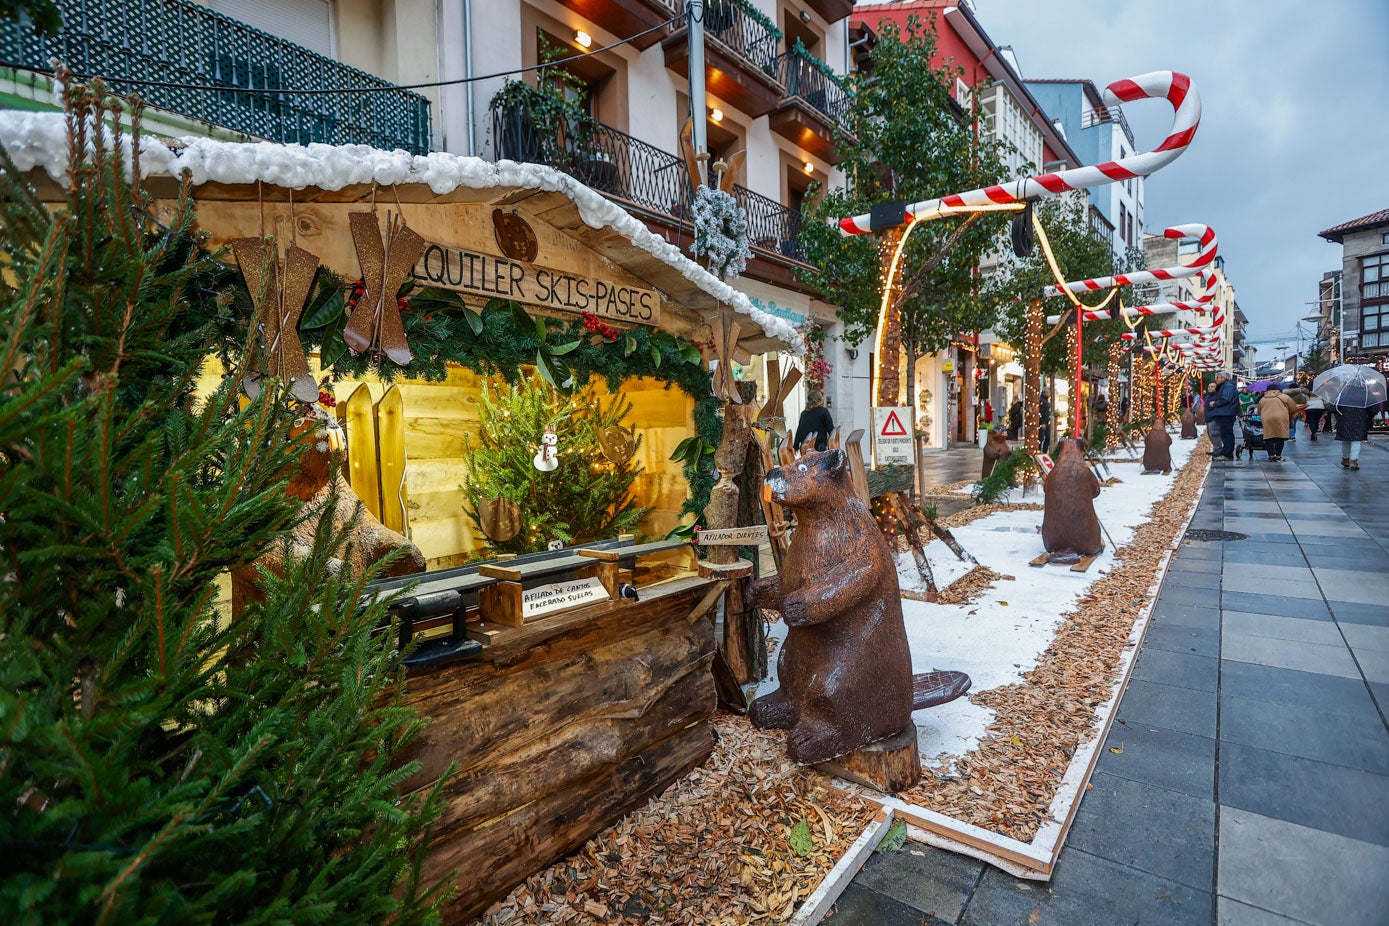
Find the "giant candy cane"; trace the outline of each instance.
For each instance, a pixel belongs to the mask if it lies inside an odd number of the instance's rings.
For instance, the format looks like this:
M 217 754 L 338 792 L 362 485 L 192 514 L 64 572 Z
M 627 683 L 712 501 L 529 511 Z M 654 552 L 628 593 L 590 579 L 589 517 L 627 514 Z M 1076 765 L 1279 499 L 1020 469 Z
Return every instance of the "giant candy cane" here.
M 1180 156 L 1191 143 L 1200 121 L 1201 103 L 1195 84 L 1187 75 L 1173 71 L 1158 71 L 1111 83 L 1105 90 L 1105 103 L 1112 105 L 1144 99 L 1165 98 L 1174 108 L 1173 127 L 1167 138 L 1155 149 L 1115 161 L 1017 180 L 1004 184 L 919 202 L 907 207 L 909 221 L 916 221 L 942 212 L 979 206 L 1011 204 L 1150 175 Z M 869 214 L 839 220 L 841 232 L 847 236 L 871 232 Z
M 1143 306 L 1125 307 L 1122 311 L 1123 316 L 1130 318 L 1143 315 L 1168 314 L 1179 311 L 1207 312 L 1212 310 L 1210 303 L 1214 298 L 1218 282 L 1214 274 L 1207 269 L 1199 268 L 1202 285 L 1202 289 L 1195 299 L 1152 304 Z M 1116 316 L 1108 309 L 1086 312 L 1084 317 L 1086 321 L 1108 320 Z M 1062 314 L 1047 317 L 1047 323 L 1055 325 L 1061 321 Z M 1223 309 L 1217 309 L 1217 324 L 1223 320 Z M 1068 290 L 1074 284 L 1067 283 Z
M 1208 225 L 1193 223 L 1169 227 L 1164 230 L 1163 236 L 1170 239 L 1192 238 L 1200 242 L 1200 250 L 1190 263 L 1168 268 L 1160 268 L 1066 283 L 1064 288 L 1074 293 L 1094 292 L 1119 286 L 1161 282 L 1197 275 L 1214 260 L 1218 250 L 1217 235 Z M 1061 286 L 1048 286 L 1042 291 L 1045 297 L 1060 295 L 1062 290 Z

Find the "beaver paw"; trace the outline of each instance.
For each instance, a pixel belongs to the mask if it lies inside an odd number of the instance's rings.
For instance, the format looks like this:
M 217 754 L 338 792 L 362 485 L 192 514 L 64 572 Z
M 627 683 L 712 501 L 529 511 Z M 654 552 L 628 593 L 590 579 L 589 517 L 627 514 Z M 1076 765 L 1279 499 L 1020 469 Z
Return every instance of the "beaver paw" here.
M 794 592 L 783 599 L 780 610 L 783 618 L 789 627 L 799 626 L 807 622 L 806 603 L 803 595 L 799 592 Z
M 788 735 L 788 755 L 796 763 L 806 765 L 827 761 L 851 751 L 845 748 L 842 736 L 834 726 L 824 721 L 803 719 L 794 726 Z
M 773 610 L 778 610 L 781 605 L 778 576 L 769 576 L 752 581 L 747 586 L 745 593 L 745 601 L 749 607 Z
M 754 700 L 749 709 L 749 718 L 754 726 L 760 729 L 771 729 L 786 730 L 795 726 L 796 718 L 794 709 L 789 699 L 782 689 L 778 688 L 768 694 Z

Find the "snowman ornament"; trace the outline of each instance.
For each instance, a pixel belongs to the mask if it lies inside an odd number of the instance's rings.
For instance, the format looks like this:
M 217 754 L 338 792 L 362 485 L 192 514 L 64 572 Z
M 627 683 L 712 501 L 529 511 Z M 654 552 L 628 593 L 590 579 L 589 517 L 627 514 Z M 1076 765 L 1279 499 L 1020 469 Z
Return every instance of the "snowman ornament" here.
M 547 426 L 541 438 L 541 446 L 533 459 L 533 464 L 538 471 L 545 472 L 552 472 L 558 467 L 557 450 L 558 438 L 557 434 L 552 426 Z

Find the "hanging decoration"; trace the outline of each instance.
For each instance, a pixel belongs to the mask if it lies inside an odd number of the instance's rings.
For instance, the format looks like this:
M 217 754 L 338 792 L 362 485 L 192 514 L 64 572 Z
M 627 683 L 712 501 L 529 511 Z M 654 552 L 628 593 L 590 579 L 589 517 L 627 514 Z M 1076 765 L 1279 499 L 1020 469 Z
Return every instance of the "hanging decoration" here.
M 636 439 L 631 429 L 618 425 L 612 425 L 604 428 L 600 433 L 599 438 L 600 446 L 603 456 L 610 462 L 620 465 L 627 463 L 632 457 L 636 448 Z
M 362 290 L 343 335 L 348 348 L 355 354 L 377 351 L 384 353 L 395 365 L 406 366 L 412 360 L 399 309 L 398 297 L 425 245 L 425 240 L 407 226 L 402 216 L 388 212 L 384 239 L 375 210 L 362 213 L 349 213 L 348 217 L 355 247 L 362 270 Z
M 551 472 L 558 468 L 558 456 L 557 452 L 558 436 L 553 426 L 547 426 L 542 435 L 540 448 L 533 459 L 533 464 L 536 469 L 542 472 Z
M 511 499 L 500 497 L 479 500 L 477 507 L 477 519 L 481 528 L 486 536 L 495 543 L 503 543 L 512 539 L 521 531 L 524 523 L 523 515 L 519 505 Z
M 694 240 L 692 250 L 695 256 L 707 259 L 708 270 L 722 280 L 732 279 L 743 272 L 751 255 L 746 213 L 729 192 L 702 185 L 697 188 L 693 206 Z
M 254 310 L 254 326 L 262 332 L 265 353 L 259 366 L 262 375 L 274 378 L 288 384 L 292 395 L 301 402 L 310 403 L 317 401 L 319 389 L 311 371 L 298 332 L 299 319 L 319 269 L 319 258 L 294 244 L 286 250 L 282 267 L 278 247 L 272 239 L 261 237 L 244 237 L 232 240 L 231 246 L 248 289 Z M 243 382 L 243 388 L 253 399 L 259 392 L 259 375 L 252 375 Z

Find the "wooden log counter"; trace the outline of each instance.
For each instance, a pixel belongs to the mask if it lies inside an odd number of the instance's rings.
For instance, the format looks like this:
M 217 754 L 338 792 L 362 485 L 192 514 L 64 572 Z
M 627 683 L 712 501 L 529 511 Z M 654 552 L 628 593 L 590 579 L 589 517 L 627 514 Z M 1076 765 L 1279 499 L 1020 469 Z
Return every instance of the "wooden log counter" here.
M 450 662 L 411 667 L 404 699 L 430 721 L 408 756 L 421 762 L 423 771 L 405 786 L 419 789 L 453 763 L 456 769 L 444 787 L 444 811 L 436 824 L 424 876 L 429 882 L 451 877 L 455 890 L 444 921 L 458 924 L 478 915 L 527 877 L 569 853 L 704 761 L 713 749 L 712 717 L 717 703 L 711 668 L 715 645 L 712 609 L 699 607 L 714 583 L 697 575 L 667 579 L 639 589 L 639 601 L 617 596 L 509 626 L 469 623 L 469 633 L 488 642 L 481 651 Z

